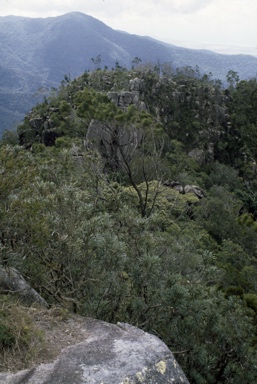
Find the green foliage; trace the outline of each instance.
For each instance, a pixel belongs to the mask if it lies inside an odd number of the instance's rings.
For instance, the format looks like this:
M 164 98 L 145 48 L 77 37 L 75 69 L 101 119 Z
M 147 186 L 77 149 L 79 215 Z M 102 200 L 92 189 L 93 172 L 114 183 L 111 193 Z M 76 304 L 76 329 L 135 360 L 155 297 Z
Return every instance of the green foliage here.
M 248 293 L 243 296 L 243 298 L 245 301 L 248 307 L 250 307 L 253 311 L 254 309 L 255 314 L 257 314 L 257 294 L 252 294 Z
M 195 217 L 208 231 L 212 235 L 216 241 L 220 242 L 224 239 L 235 238 L 238 236 L 238 232 L 236 219 L 242 204 L 240 200 L 236 198 L 236 197 L 233 193 L 229 192 L 223 187 L 216 185 L 209 190 L 208 194 L 194 210 Z
M 243 185 L 242 180 L 243 179 L 239 178 L 238 173 L 234 168 L 224 164 L 222 164 L 218 162 L 213 162 L 211 166 L 211 169 L 209 174 L 207 187 L 209 188 L 214 185 L 221 186 L 225 188 L 231 192 L 236 191 L 236 192 L 243 189 Z
M 28 312 L 28 308 L 22 307 L 20 303 L 13 301 L 10 297 L 2 295 L 0 299 L 0 360 L 3 366 L 8 365 L 6 358 L 13 355 L 20 358 L 23 364 L 25 365 L 38 354 L 43 344 L 43 333 L 36 328 L 32 317 Z
M 239 81 L 239 77 L 238 73 L 232 70 L 229 70 L 229 71 L 226 77 L 227 81 L 227 84 L 228 82 L 230 88 L 233 90 L 236 85 L 237 85 Z
M 170 310 L 165 313 L 170 319 L 165 329 L 165 336 L 169 338 L 169 344 L 177 359 L 181 365 L 186 367 L 186 373 L 191 383 L 210 383 L 233 382 L 240 383 L 242 380 L 249 383 L 255 380 L 257 374 L 250 368 L 256 357 L 253 353 L 251 362 L 246 360 L 244 356 L 245 351 L 250 349 L 250 342 L 247 344 L 246 340 L 250 341 L 254 335 L 254 328 L 249 319 L 239 300 L 231 297 L 227 300 L 220 294 L 197 287 L 189 288 L 173 287 L 172 294 L 170 298 Z M 245 376 L 245 372 L 238 369 L 238 361 L 240 360 L 249 373 Z
M 227 106 L 231 121 L 230 120 L 231 125 L 222 133 L 220 144 L 221 142 L 222 146 L 217 142 L 217 156 L 219 157 L 219 161 L 225 162 L 230 165 L 239 170 L 240 174 L 246 182 L 250 185 L 256 176 L 256 169 L 255 165 L 256 161 L 256 95 L 257 83 L 256 79 L 251 79 L 248 81 L 239 81 L 239 83 L 237 78 L 232 88 L 230 88 Z
M 30 125 L 30 118 L 26 118 L 18 132 L 28 150 L 4 141 L 0 148 L 0 222 L 2 230 L 0 235 L 2 263 L 17 268 L 49 303 L 60 305 L 83 315 L 95 317 L 112 322 L 123 321 L 134 324 L 161 337 L 173 351 L 191 383 L 252 383 L 256 381 L 256 308 L 257 244 L 255 228 L 256 217 L 255 148 L 255 81 L 239 82 L 230 91 L 229 105 L 225 105 L 225 97 L 220 87 L 210 76 L 202 77 L 197 69 L 187 68 L 176 73 L 168 65 L 156 68 L 137 64 L 132 73 L 120 67 L 115 70 L 97 70 L 73 81 L 63 83 L 47 102 L 35 107 L 33 118 L 49 116 L 52 125 L 60 134 L 51 147 L 43 144 L 44 127 L 35 134 Z M 121 108 L 109 100 L 105 91 L 127 89 L 132 75 L 142 81 L 144 108 L 139 109 L 137 103 Z M 178 193 L 170 181 L 179 182 L 181 192 L 186 185 L 196 185 L 206 190 L 201 199 L 193 193 Z M 6 345 L 15 341 L 6 323 L 0 327 L 0 336 Z M 227 107 L 231 112 L 232 124 L 238 138 L 229 132 L 223 112 Z M 92 142 L 88 142 L 88 128 L 94 119 L 95 123 Z M 203 161 L 191 155 L 194 148 L 203 154 Z M 213 153 L 208 142 L 215 142 Z M 251 91 L 251 107 L 247 98 Z
M 11 331 L 7 326 L 8 325 L 3 324 L 2 320 L 1 319 L 0 330 L 0 342 L 1 348 L 5 348 L 10 347 L 15 343 L 15 338 Z M 2 316 L 0 317 L 3 317 L 3 313 Z
M 0 143 L 1 146 L 11 144 L 9 145 L 14 145 L 18 144 L 18 137 L 17 132 L 8 130 L 5 130 L 2 135 Z

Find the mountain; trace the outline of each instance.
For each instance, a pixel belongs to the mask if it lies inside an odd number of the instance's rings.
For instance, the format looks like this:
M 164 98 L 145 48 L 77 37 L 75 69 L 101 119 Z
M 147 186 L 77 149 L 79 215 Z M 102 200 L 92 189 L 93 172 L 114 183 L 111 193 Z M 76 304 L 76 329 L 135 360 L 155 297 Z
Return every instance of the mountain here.
M 198 50 L 183 48 L 152 39 L 114 30 L 95 18 L 81 13 L 75 12 L 56 17 L 44 18 L 31 18 L 12 16 L 0 17 L 0 49 L 1 53 L 0 64 L 0 134 L 5 129 L 10 129 L 21 120 L 26 112 L 36 103 L 42 100 L 43 96 L 49 94 L 52 87 L 57 87 L 60 81 L 64 78 L 65 74 L 73 78 L 95 67 L 91 58 L 96 58 L 100 55 L 101 66 L 113 67 L 117 64 L 130 68 L 134 58 L 139 57 L 143 63 L 170 63 L 174 69 L 186 66 L 198 67 L 202 73 L 212 72 L 214 78 L 224 80 L 228 71 L 232 70 L 237 72 L 242 80 L 256 75 L 257 58 L 245 55 L 225 55 L 217 54 L 207 50 Z
M 0 384 L 32 381 L 36 374 L 55 366 L 58 370 L 47 375 L 47 383 L 65 382 L 81 383 L 82 373 L 91 372 L 98 383 L 103 369 L 106 377 L 111 366 L 109 383 L 121 382 L 125 376 L 133 380 L 135 371 L 139 382 L 169 383 L 170 367 L 167 358 L 160 355 L 155 335 L 159 337 L 174 354 L 190 383 L 257 383 L 256 357 L 257 345 L 257 235 L 257 78 L 233 83 L 226 89 L 210 78 L 183 71 L 161 73 L 156 67 L 139 65 L 129 71 L 122 68 L 86 72 L 72 80 L 65 78 L 56 92 L 32 109 L 17 130 L 20 146 L 16 146 L 15 135 L 5 135 L 0 143 L 0 228 L 1 257 L 0 263 L 0 303 Z M 111 330 L 117 322 L 129 346 L 132 329 L 125 324 L 131 324 L 155 336 L 155 344 L 148 347 L 156 354 L 154 364 L 158 372 L 142 368 L 141 364 L 117 381 L 112 379 L 115 374 L 113 356 L 115 351 L 124 357 L 124 346 L 120 341 L 113 346 L 113 336 L 108 334 L 108 340 L 87 325 L 86 330 L 97 356 L 84 351 L 78 325 L 73 322 L 73 331 L 70 335 L 70 312 L 76 313 L 82 325 L 82 317 L 109 322 L 103 326 Z M 71 346 L 76 335 L 77 346 L 56 360 L 55 355 L 64 334 Z M 51 310 L 20 307 L 13 291 L 17 292 L 23 300 L 41 302 Z M 59 373 L 64 371 L 61 361 L 77 361 L 80 367 L 67 366 L 72 378 L 64 381 Z M 126 360 L 128 368 L 135 365 L 136 345 L 132 345 L 134 361 Z M 111 351 L 107 365 L 102 363 L 105 350 Z M 90 361 L 82 361 L 81 356 L 88 356 L 96 370 L 90 370 Z M 52 337 L 42 329 L 43 323 L 50 329 Z M 40 368 L 34 366 L 42 358 Z M 137 344 L 143 344 L 139 334 Z M 53 363 L 46 365 L 48 356 Z M 13 375 L 14 366 L 20 371 Z

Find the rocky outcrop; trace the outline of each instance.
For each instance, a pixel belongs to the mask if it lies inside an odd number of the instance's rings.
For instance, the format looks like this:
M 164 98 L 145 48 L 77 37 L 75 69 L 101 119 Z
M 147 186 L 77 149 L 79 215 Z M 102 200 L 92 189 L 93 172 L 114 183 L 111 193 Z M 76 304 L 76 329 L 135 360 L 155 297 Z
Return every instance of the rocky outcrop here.
M 53 128 L 51 129 L 44 129 L 42 133 L 42 143 L 46 146 L 52 146 L 55 144 L 55 140 L 59 137 L 62 136 L 61 132 L 58 131 L 60 130 Z
M 187 193 L 192 193 L 194 194 L 200 199 L 204 197 L 204 192 L 200 187 L 193 185 L 187 185 L 184 187 L 184 191 L 185 195 Z
M 29 114 L 27 117 L 28 123 L 29 128 L 26 128 L 26 130 L 21 130 L 19 133 L 19 143 L 27 148 L 30 148 L 34 142 L 38 142 L 43 144 L 46 146 L 53 146 L 57 138 L 61 136 L 61 133 L 58 128 L 54 127 L 52 120 L 49 116 L 30 118 Z M 52 108 L 53 112 L 57 110 Z M 33 112 L 30 113 L 33 114 Z
M 117 106 L 122 109 L 126 109 L 128 106 L 133 105 L 137 106 L 140 110 L 146 110 L 146 106 L 144 102 L 144 101 L 141 100 L 140 93 L 139 91 L 131 91 L 133 92 L 127 91 L 123 91 L 117 92 L 111 91 L 107 93 L 108 98 Z
M 25 280 L 21 274 L 15 268 L 9 267 L 0 266 L 0 290 L 2 293 L 15 294 L 26 303 L 30 305 L 36 303 L 42 306 L 47 308 L 49 306 L 44 299 L 32 288 L 30 286 Z
M 143 92 L 144 90 L 144 79 L 135 78 L 130 80 L 129 85 L 130 91 L 132 91 Z
M 191 150 L 188 154 L 188 156 L 192 158 L 200 165 L 208 164 L 209 163 L 213 161 L 214 161 L 214 154 L 215 156 L 214 149 L 214 143 L 210 142 L 209 141 L 207 148 L 202 149 L 200 148 L 195 148 Z M 209 134 L 211 134 L 211 130 L 209 130 Z
M 129 128 L 121 127 L 116 127 L 112 124 L 106 123 L 106 124 L 97 120 L 92 120 L 88 128 L 86 139 L 88 146 L 96 148 L 102 157 L 106 167 L 110 169 L 115 170 L 120 169 L 121 165 L 122 164 L 127 161 L 130 161 L 132 157 L 135 150 L 142 139 L 142 132 L 138 129 L 134 127 Z
M 58 358 L 49 364 L 42 364 L 31 369 L 20 371 L 14 374 L 6 373 L 0 373 L 0 384 L 72 384 L 82 384 L 86 383 L 91 384 L 161 384 L 190 384 L 175 359 L 173 355 L 164 343 L 158 338 L 130 325 L 122 323 L 115 325 L 92 319 L 85 319 L 83 325 L 86 335 L 84 340 L 77 344 L 63 349 Z
M 167 181 L 162 184 L 173 189 L 182 194 L 192 193 L 197 197 L 200 199 L 203 198 L 205 193 L 203 189 L 198 186 L 194 185 L 186 185 L 184 186 L 178 182 L 172 181 Z
M 124 90 L 119 92 L 111 91 L 107 93 L 108 98 L 117 106 L 122 109 L 126 109 L 129 105 L 134 105 L 141 110 L 146 110 L 146 106 L 143 100 L 144 96 L 143 92 L 144 90 L 144 80 L 142 79 L 137 78 L 130 80 L 129 86 L 129 90 L 127 91 Z

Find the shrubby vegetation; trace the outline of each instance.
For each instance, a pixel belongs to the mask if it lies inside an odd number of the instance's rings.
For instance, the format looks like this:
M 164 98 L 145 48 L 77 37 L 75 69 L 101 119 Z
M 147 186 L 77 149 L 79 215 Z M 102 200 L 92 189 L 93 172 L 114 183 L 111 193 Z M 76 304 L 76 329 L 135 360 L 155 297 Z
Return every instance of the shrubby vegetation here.
M 131 323 L 157 335 L 169 346 L 191 383 L 252 383 L 256 381 L 257 343 L 256 325 L 257 305 L 256 168 L 257 80 L 241 81 L 232 73 L 228 74 L 229 88 L 225 90 L 210 75 L 201 77 L 198 71 L 188 68 L 174 73 L 167 65 L 162 68 L 137 64 L 136 69 L 96 70 L 72 81 L 66 77 L 58 90 L 53 90 L 51 97 L 35 107 L 18 129 L 19 146 L 15 142 L 15 137 L 6 133 L 0 146 L 0 169 L 1 249 L 2 265 L 16 267 L 36 290 L 51 304 L 59 304 L 84 316 L 91 316 L 111 322 L 121 321 Z M 118 106 L 107 97 L 107 92 L 129 91 L 130 81 L 136 78 L 140 80 L 139 102 Z M 200 197 L 191 191 L 184 193 L 187 185 L 198 186 L 205 196 Z M 9 330 L 3 324 L 0 342 L 5 343 Z
M 0 345 L 1 351 L 0 358 L 1 370 L 3 369 L 7 370 L 12 364 L 21 369 L 28 364 L 28 362 L 34 358 L 42 352 L 44 341 L 44 336 L 42 331 L 35 326 L 35 318 L 33 318 L 33 311 L 28 310 L 28 308 L 23 306 L 16 300 L 4 295 L 1 295 L 0 300 Z M 9 362 L 15 358 L 20 361 L 20 366 Z

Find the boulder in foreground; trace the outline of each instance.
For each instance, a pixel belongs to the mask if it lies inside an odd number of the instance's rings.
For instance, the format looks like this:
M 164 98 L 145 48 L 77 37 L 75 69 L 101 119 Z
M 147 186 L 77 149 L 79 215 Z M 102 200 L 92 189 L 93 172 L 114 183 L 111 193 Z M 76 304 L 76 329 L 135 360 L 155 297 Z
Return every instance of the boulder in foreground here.
M 56 360 L 48 364 L 42 364 L 31 369 L 20 371 L 14 374 L 4 373 L 0 373 L 0 384 L 82 384 L 86 383 L 91 384 L 167 384 L 171 383 L 176 384 L 189 384 L 183 372 L 177 363 L 173 355 L 165 344 L 158 338 L 130 325 L 123 323 L 119 323 L 116 325 L 92 319 L 85 319 L 83 326 L 88 336 L 78 344 L 65 348 Z

